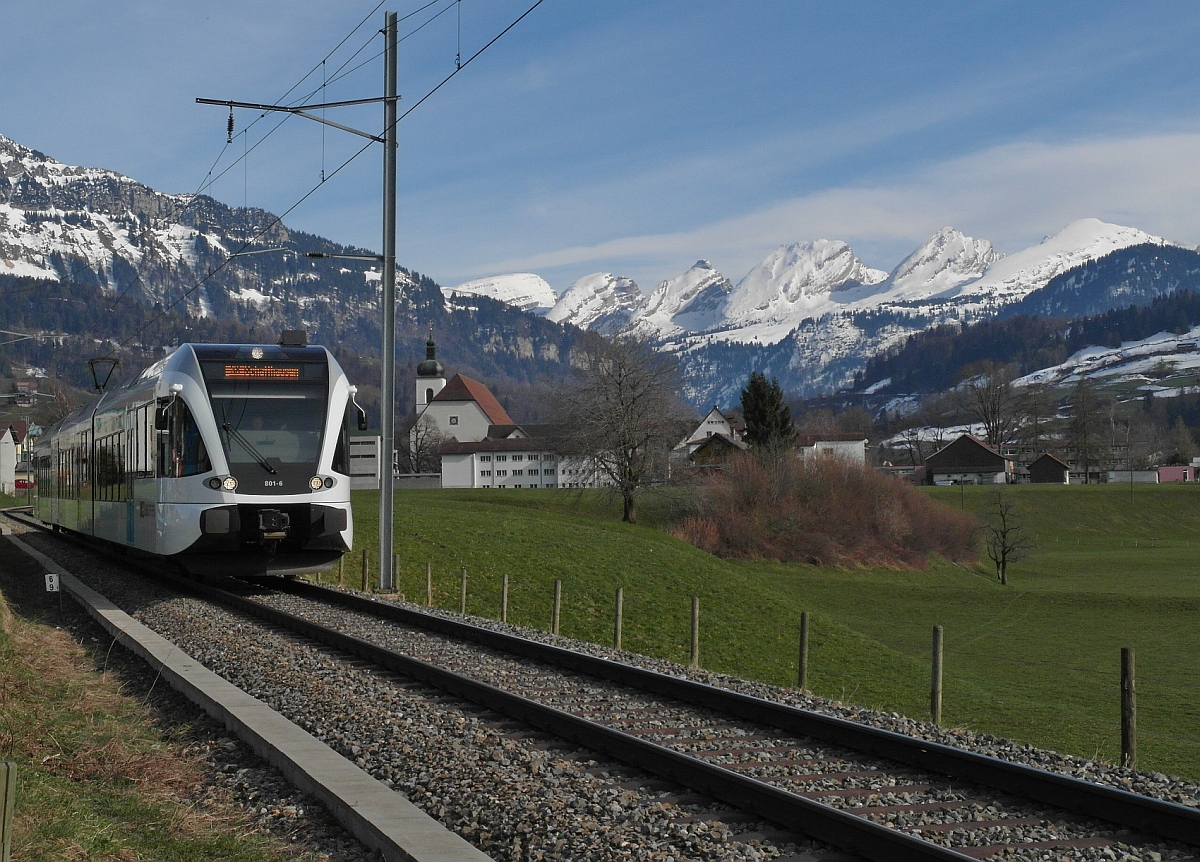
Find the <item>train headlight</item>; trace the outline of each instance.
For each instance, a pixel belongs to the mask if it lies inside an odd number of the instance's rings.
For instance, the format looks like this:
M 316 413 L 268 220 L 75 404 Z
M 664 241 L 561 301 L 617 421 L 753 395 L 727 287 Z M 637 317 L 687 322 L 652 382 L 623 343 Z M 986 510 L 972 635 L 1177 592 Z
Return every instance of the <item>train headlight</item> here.
M 309 481 L 309 485 L 312 490 L 315 491 L 321 490 L 324 484 L 323 479 L 318 476 L 314 476 Z
M 236 478 L 232 476 L 228 476 L 221 482 L 221 486 L 224 490 L 232 492 L 237 488 L 238 484 Z
M 328 489 L 333 487 L 336 481 L 331 477 L 326 477 L 324 480 L 324 487 Z
M 210 489 L 217 490 L 221 487 L 221 480 L 217 477 L 213 477 L 207 480 L 206 484 Z

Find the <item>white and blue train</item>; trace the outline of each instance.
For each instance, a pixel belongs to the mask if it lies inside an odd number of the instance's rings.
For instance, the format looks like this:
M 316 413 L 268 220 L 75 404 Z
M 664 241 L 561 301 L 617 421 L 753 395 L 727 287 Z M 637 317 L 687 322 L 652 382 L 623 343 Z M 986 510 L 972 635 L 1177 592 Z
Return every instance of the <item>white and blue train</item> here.
M 324 347 L 308 346 L 303 333 L 288 332 L 278 345 L 184 344 L 125 384 L 64 418 L 39 439 L 34 450 L 36 516 L 55 527 L 175 561 L 193 575 L 304 574 L 329 569 L 352 547 L 348 434 L 351 421 L 364 429 L 367 417 L 354 401 L 355 390 L 333 356 Z

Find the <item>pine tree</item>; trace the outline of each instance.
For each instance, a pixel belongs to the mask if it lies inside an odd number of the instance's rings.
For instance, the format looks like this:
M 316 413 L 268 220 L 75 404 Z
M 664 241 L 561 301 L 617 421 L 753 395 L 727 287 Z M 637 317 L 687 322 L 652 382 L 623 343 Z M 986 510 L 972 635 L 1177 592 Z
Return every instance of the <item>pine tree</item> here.
M 775 377 L 768 382 L 763 373 L 755 371 L 751 375 L 746 386 L 741 392 L 741 405 L 746 424 L 746 440 L 753 447 L 775 449 L 788 447 L 794 443 L 796 436 L 790 409 L 784 401 L 782 390 Z

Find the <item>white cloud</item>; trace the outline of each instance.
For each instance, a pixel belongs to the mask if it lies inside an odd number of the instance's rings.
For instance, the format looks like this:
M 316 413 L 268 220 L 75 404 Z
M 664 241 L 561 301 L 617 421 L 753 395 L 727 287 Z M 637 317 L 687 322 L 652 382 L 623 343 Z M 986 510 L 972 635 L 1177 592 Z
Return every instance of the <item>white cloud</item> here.
M 667 278 L 703 254 L 736 279 L 778 244 L 807 239 L 828 238 L 845 239 L 862 252 L 891 250 L 896 259 L 867 261 L 886 269 L 943 225 L 951 224 L 1008 252 L 1024 248 L 1078 218 L 1091 217 L 1131 225 L 1179 242 L 1200 243 L 1200 175 L 1194 169 L 1200 134 L 1182 133 L 1134 137 L 1005 144 L 937 163 L 873 186 L 830 188 L 775 203 L 764 208 L 685 231 L 620 237 L 594 244 L 565 247 L 497 261 L 478 267 L 480 272 L 533 271 L 585 266 L 589 270 L 620 266 L 622 261 L 638 261 L 639 270 L 657 269 Z

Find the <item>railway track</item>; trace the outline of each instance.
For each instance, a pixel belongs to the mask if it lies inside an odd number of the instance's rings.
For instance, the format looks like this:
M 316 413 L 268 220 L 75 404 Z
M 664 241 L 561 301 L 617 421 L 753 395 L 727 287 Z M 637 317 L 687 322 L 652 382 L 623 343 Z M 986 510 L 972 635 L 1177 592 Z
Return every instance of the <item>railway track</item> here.
M 298 582 L 278 581 L 270 589 L 229 591 L 202 585 L 182 584 L 206 599 L 247 614 L 642 770 L 691 788 L 751 814 L 870 860 L 1016 859 L 1200 859 L 1200 813 L 1195 809 L 620 663 L 390 603 Z

